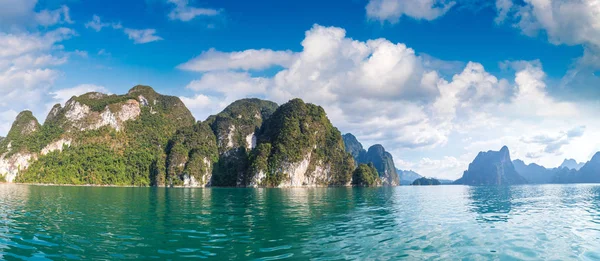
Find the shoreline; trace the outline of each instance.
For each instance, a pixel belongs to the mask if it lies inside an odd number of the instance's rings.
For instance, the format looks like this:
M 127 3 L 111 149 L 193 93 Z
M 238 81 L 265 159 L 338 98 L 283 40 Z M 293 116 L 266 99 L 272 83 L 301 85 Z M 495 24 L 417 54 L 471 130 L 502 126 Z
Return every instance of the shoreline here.
M 107 185 L 85 184 L 81 185 L 73 184 L 61 184 L 39 183 L 22 183 L 4 182 L 0 182 L 0 185 L 5 184 L 23 185 L 42 186 L 68 187 L 101 187 L 124 188 L 182 188 L 201 189 L 224 188 L 254 189 L 265 188 L 276 188 L 280 189 L 295 188 L 348 188 L 353 188 L 357 186 L 302 186 L 278 187 L 229 187 L 209 186 L 201 187 L 179 186 L 142 186 L 120 185 Z M 374 188 L 387 187 L 385 186 L 371 187 Z M 401 187 L 399 186 L 386 186 L 389 187 Z

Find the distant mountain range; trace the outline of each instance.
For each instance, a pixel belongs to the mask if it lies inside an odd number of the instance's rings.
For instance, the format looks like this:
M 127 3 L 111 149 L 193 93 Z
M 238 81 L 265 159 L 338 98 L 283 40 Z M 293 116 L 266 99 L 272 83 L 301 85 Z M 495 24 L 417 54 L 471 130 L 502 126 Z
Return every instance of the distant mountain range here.
M 517 159 L 511 162 L 509 148 L 505 146 L 499 151 L 480 152 L 460 179 L 454 182 L 454 184 L 476 185 L 503 185 L 524 184 L 528 183 L 533 184 L 564 183 L 595 183 L 600 182 L 600 152 L 595 155 L 591 160 L 586 163 L 578 163 L 572 159 L 566 159 L 559 167 L 550 169 L 534 163 L 526 164 L 521 160 Z
M 561 165 L 560 164 L 559 168 L 566 168 L 575 170 L 579 170 L 581 168 L 586 164 L 584 163 L 579 163 L 577 162 L 573 159 L 565 159 Z

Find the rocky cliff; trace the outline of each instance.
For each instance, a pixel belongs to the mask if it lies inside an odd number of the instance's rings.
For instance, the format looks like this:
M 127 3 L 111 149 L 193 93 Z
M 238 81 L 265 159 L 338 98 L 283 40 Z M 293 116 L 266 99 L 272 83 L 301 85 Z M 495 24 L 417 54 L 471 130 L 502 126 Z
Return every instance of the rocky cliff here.
M 348 133 L 343 136 L 343 138 L 345 145 L 346 151 L 352 155 L 357 165 L 360 164 L 367 164 L 372 163 L 377 170 L 382 181 L 382 184 L 388 186 L 395 186 L 400 185 L 400 179 L 401 173 L 398 173 L 393 161 L 392 155 L 386 151 L 382 145 L 377 144 L 370 147 L 368 151 L 364 150 L 362 145 L 353 134 Z
M 396 186 L 400 185 L 399 176 L 396 170 L 393 159 L 392 155 L 384 149 L 382 145 L 377 144 L 370 147 L 366 154 L 365 158 L 365 162 L 369 162 L 373 164 L 378 171 L 384 186 Z
M 108 95 L 94 92 L 73 97 L 62 106 L 58 104 L 51 109 L 43 125 L 39 124 L 30 112 L 23 112 L 18 116 L 6 138 L 0 140 L 0 180 L 11 182 L 36 183 L 152 186 L 188 186 L 192 187 L 211 186 L 259 186 L 286 187 L 309 186 L 350 186 L 355 161 L 345 150 L 341 134 L 332 125 L 321 107 L 295 99 L 281 106 L 272 102 L 256 99 L 245 99 L 234 102 L 220 113 L 202 122 L 196 122 L 189 111 L 177 97 L 161 95 L 148 86 L 136 86 L 125 95 Z
M 519 175 L 515 169 L 511 160 L 508 147 L 504 146 L 500 151 L 494 151 L 480 152 L 476 157 L 473 162 L 469 164 L 468 170 L 464 172 L 463 176 L 454 182 L 455 184 L 474 185 L 505 185 L 522 184 L 527 183 L 526 179 Z
M 257 147 L 251 158 L 251 164 L 249 180 L 249 186 L 264 186 L 285 187 L 308 186 L 345 186 L 350 184 L 352 172 L 354 168 L 354 161 L 351 155 L 346 153 L 341 134 L 336 128 L 332 126 L 322 107 L 305 103 L 298 98 L 280 106 L 264 123 L 259 133 Z
M 166 170 L 165 166 L 167 155 L 165 150 L 171 137 L 179 129 L 193 125 L 195 120 L 187 108 L 177 97 L 161 95 L 148 86 L 135 86 L 125 95 L 108 95 L 94 92 L 73 97 L 66 102 L 64 107 L 58 104 L 51 109 L 43 125 L 25 139 L 29 142 L 21 151 L 27 151 L 29 158 L 27 168 L 21 168 L 15 181 L 30 183 L 119 185 L 131 185 L 144 186 L 165 184 Z
M 235 102 L 228 106 L 220 113 L 214 116 L 209 117 L 207 120 L 216 136 L 217 140 L 219 156 L 219 161 L 215 167 L 215 171 L 213 179 L 213 185 L 218 186 L 246 186 L 251 182 L 248 173 L 250 152 L 257 146 L 257 135 L 264 121 L 269 118 L 278 107 L 276 103 L 264 100 L 256 99 L 242 99 Z

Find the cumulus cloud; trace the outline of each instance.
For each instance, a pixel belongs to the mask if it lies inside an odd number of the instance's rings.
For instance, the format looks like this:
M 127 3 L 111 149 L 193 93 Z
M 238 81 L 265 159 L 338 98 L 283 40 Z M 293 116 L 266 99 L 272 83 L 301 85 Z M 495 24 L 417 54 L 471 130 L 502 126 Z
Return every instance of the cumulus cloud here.
M 542 31 L 544 36 L 548 38 L 549 42 L 556 45 L 582 45 L 584 49 L 584 55 L 578 59 L 572 68 L 563 79 L 563 87 L 573 83 L 584 82 L 593 85 L 597 84 L 600 79 L 592 74 L 600 67 L 600 20 L 600 4 L 595 0 L 579 0 L 575 1 L 559 0 L 551 1 L 529 0 L 522 1 L 508 0 L 497 0 L 496 7 L 498 11 L 497 22 L 509 21 L 524 34 L 536 38 Z
M 547 93 L 545 74 L 539 61 L 518 61 L 505 63 L 506 67 L 514 71 L 514 78 L 503 79 L 490 74 L 480 63 L 470 62 L 448 79 L 427 63 L 431 58 L 417 55 L 413 49 L 401 43 L 393 43 L 385 39 L 358 41 L 348 37 L 344 29 L 316 25 L 306 32 L 301 51 L 272 77 L 257 77 L 247 70 L 269 68 L 273 61 L 249 65 L 231 57 L 256 50 L 227 53 L 210 50 L 211 55 L 202 55 L 191 60 L 206 62 L 195 71 L 204 72 L 200 78 L 189 83 L 187 88 L 195 92 L 193 97 L 183 97 L 184 102 L 190 106 L 198 119 L 219 111 L 233 100 L 246 97 L 261 97 L 281 103 L 297 97 L 324 107 L 334 125 L 344 132 L 352 132 L 366 145 L 380 143 L 393 153 L 394 157 L 418 172 L 445 178 L 457 178 L 479 150 L 487 150 L 508 144 L 514 156 L 519 158 L 536 153 L 541 155 L 534 160 L 544 163 L 555 159 L 562 152 L 573 152 L 572 146 L 579 145 L 578 141 L 593 138 L 580 127 L 564 130 L 564 126 L 581 126 L 581 119 L 588 119 L 594 110 L 582 109 L 583 105 L 557 100 Z M 532 128 L 543 128 L 548 133 L 561 133 L 560 139 L 545 142 L 528 137 L 521 137 L 523 131 Z M 405 160 L 402 156 L 438 150 L 463 156 L 453 158 L 423 158 L 419 160 Z M 461 148 L 456 139 L 467 138 L 472 146 Z M 586 128 L 600 129 L 599 125 L 586 124 Z M 262 50 L 261 53 L 278 53 L 274 50 Z M 437 171 L 444 175 L 432 175 Z M 206 57 L 219 57 L 213 60 Z M 522 142 L 527 138 L 530 143 Z
M 135 44 L 140 44 L 149 43 L 151 42 L 163 40 L 163 38 L 157 35 L 156 34 L 156 30 L 154 29 L 138 29 L 124 28 L 124 33 L 128 35 L 129 39 L 133 40 Z
M 267 49 L 262 49 L 258 50 L 252 49 L 239 52 L 221 52 L 214 49 L 209 49 L 198 56 L 178 66 L 178 68 L 183 70 L 203 72 L 234 69 L 251 70 L 256 70 L 265 69 L 276 65 L 284 67 L 288 67 L 295 60 L 295 54 L 290 51 L 275 51 Z
M 72 24 L 73 22 L 70 17 L 69 9 L 65 4 L 56 10 L 43 9 L 38 12 L 34 11 L 38 1 L 36 0 L 0 0 L 0 28 L 19 28 L 38 25 L 47 27 L 59 24 Z
M 443 0 L 370 0 L 366 7 L 367 17 L 376 20 L 383 22 L 387 21 L 393 23 L 399 22 L 400 17 L 407 16 L 419 20 L 434 20 L 443 15 L 457 3 L 455 1 Z
M 29 33 L 25 32 L 12 34 L 0 33 L 0 113 L 11 113 L 15 110 L 29 109 L 39 114 L 45 114 L 45 102 L 50 98 L 48 92 L 56 80 L 62 73 L 54 68 L 67 62 L 69 53 L 64 51 L 60 43 L 76 34 L 73 30 L 66 28 L 59 28 L 43 33 Z M 7 120 L 10 124 L 13 119 Z
M 186 0 L 167 0 L 167 2 L 174 5 L 174 8 L 170 11 L 168 15 L 169 19 L 174 20 L 178 20 L 186 22 L 191 20 L 198 16 L 215 16 L 219 14 L 220 10 L 208 8 L 202 8 L 192 7 L 188 5 L 190 1 Z

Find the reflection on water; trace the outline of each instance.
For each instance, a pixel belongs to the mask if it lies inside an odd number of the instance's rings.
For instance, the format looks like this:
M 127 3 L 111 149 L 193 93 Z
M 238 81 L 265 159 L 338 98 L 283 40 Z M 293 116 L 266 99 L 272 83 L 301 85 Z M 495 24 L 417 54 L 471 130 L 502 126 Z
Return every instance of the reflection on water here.
M 469 187 L 468 192 L 471 202 L 472 210 L 478 213 L 477 217 L 478 221 L 485 222 L 509 221 L 512 204 L 512 190 L 518 187 L 502 186 L 475 186 L 473 187 Z
M 0 185 L 0 259 L 160 259 L 205 258 L 219 260 L 274 260 L 279 259 L 312 260 L 390 260 L 405 259 L 450 260 L 462 258 L 469 260 L 536 260 L 543 259 L 566 260 L 600 260 L 600 185 L 548 185 L 501 187 L 477 187 L 455 186 L 378 188 L 253 189 L 184 189 L 138 188 L 50 187 L 11 185 Z

